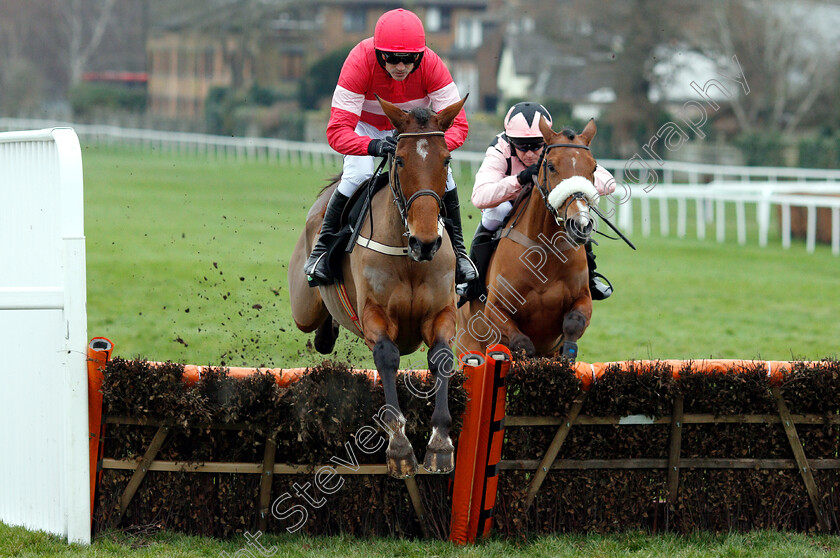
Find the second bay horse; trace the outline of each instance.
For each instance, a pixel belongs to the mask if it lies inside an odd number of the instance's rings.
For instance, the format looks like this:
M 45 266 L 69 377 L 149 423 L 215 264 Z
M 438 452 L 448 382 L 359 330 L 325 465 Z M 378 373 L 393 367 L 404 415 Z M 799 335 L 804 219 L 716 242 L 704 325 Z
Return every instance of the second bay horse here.
M 577 355 L 577 343 L 589 324 L 592 311 L 592 301 L 588 283 L 588 267 L 583 245 L 589 238 L 595 225 L 588 206 L 597 203 L 598 195 L 593 183 L 596 162 L 588 148 L 597 130 L 594 121 L 590 121 L 580 134 L 565 130 L 555 133 L 543 118 L 539 125 L 546 144 L 539 165 L 539 174 L 530 196 L 517 207 L 500 234 L 500 240 L 487 271 L 487 296 L 467 303 L 458 310 L 458 351 L 475 350 L 483 352 L 488 345 L 503 343 L 513 351 L 524 351 L 526 355 L 553 356 L 559 354 L 573 361 Z

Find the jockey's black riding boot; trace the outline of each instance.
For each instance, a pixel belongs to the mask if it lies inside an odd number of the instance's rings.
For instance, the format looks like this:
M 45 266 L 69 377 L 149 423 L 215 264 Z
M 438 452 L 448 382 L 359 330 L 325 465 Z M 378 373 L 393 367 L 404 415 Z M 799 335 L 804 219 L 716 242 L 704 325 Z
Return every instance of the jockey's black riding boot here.
M 487 230 L 480 222 L 472 241 L 469 256 L 471 260 L 476 266 L 478 274 L 477 278 L 465 284 L 460 285 L 456 288 L 456 292 L 468 301 L 477 299 L 482 295 L 486 295 L 486 276 L 493 250 L 493 239 L 494 231 Z
M 450 237 L 456 257 L 456 265 L 455 284 L 459 284 L 474 280 L 478 275 L 477 269 L 466 253 L 463 237 L 457 189 L 453 189 L 444 193 L 442 199 L 447 218 L 451 222 Z
M 327 260 L 328 241 L 337 234 L 340 228 L 340 218 L 349 199 L 335 189 L 327 205 L 321 229 L 316 243 L 304 266 L 304 271 L 310 287 L 333 284 L 334 280 L 330 272 Z
M 587 259 L 589 274 L 589 286 L 592 300 L 603 300 L 612 295 L 613 288 L 608 279 L 599 273 L 595 272 L 596 267 L 594 253 L 592 249 L 592 242 L 585 242 L 585 251 Z

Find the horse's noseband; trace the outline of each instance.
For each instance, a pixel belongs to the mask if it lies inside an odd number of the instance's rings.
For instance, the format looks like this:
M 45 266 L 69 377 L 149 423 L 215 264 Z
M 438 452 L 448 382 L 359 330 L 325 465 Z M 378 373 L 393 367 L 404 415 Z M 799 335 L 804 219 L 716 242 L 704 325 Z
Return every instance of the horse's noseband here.
M 423 189 L 419 190 L 406 199 L 401 186 L 398 173 L 393 162 L 394 155 L 390 155 L 390 159 L 392 174 L 390 184 L 394 201 L 397 207 L 406 230 L 406 234 L 408 234 L 408 211 L 412 204 L 419 198 L 425 196 L 431 196 L 437 201 L 439 212 L 443 206 L 441 196 L 431 189 Z M 428 132 L 418 132 L 397 134 L 396 139 L 398 143 L 400 139 L 410 137 L 445 136 L 444 131 L 430 131 Z
M 585 145 L 566 143 L 555 144 L 547 145 L 541 154 L 537 164 L 543 168 L 543 183 L 537 182 L 536 185 L 543 198 L 544 203 L 550 214 L 554 217 L 555 221 L 558 225 L 563 226 L 567 218 L 566 214 L 561 217 L 557 209 L 549 203 L 548 198 L 549 194 L 548 185 L 548 162 L 545 155 L 552 149 L 560 147 L 582 149 L 589 151 L 589 147 Z M 583 199 L 586 197 L 581 193 L 576 193 L 572 195 L 573 199 Z M 565 212 L 568 213 L 568 205 Z

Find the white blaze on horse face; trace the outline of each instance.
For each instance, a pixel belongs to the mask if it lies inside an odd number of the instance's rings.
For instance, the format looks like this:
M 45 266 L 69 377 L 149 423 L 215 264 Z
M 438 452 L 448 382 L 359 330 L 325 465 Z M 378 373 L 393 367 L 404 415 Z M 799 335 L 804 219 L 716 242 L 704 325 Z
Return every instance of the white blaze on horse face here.
M 569 216 L 577 223 L 580 228 L 584 229 L 589 225 L 591 218 L 589 211 L 589 205 L 583 200 L 578 199 L 574 201 L 575 202 L 569 206 Z
M 428 149 L 428 140 L 422 139 L 417 142 L 416 146 L 416 150 L 418 154 L 421 158 L 425 160 L 429 152 Z
M 571 157 L 573 158 L 571 159 L 573 168 L 574 170 L 576 167 L 576 159 L 575 157 Z

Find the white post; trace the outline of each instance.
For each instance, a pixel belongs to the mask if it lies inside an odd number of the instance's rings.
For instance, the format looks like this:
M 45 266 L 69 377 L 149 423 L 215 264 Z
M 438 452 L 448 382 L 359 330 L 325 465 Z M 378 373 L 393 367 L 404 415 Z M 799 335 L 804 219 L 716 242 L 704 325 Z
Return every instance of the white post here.
M 659 199 L 660 219 L 660 233 L 662 237 L 667 237 L 669 233 L 669 206 L 667 197 L 664 196 Z
M 4 346 L 0 352 L 0 452 L 0 521 L 65 536 L 69 542 L 89 544 L 91 527 L 86 355 L 87 343 L 85 275 L 85 242 L 83 230 L 83 185 L 81 151 L 76 133 L 70 129 L 51 129 L 32 132 L 0 133 L 0 237 L 15 241 L 0 243 L 0 290 L 0 337 Z
M 787 202 L 781 205 L 781 222 L 782 246 L 786 249 L 790 248 L 791 242 L 791 213 L 790 206 Z
M 807 208 L 807 221 L 806 244 L 807 253 L 813 253 L 815 250 L 817 222 L 817 211 L 815 205 L 809 205 Z
M 738 242 L 741 246 L 746 244 L 746 222 L 745 205 L 744 201 L 740 200 L 736 202 L 736 209 L 737 231 Z

